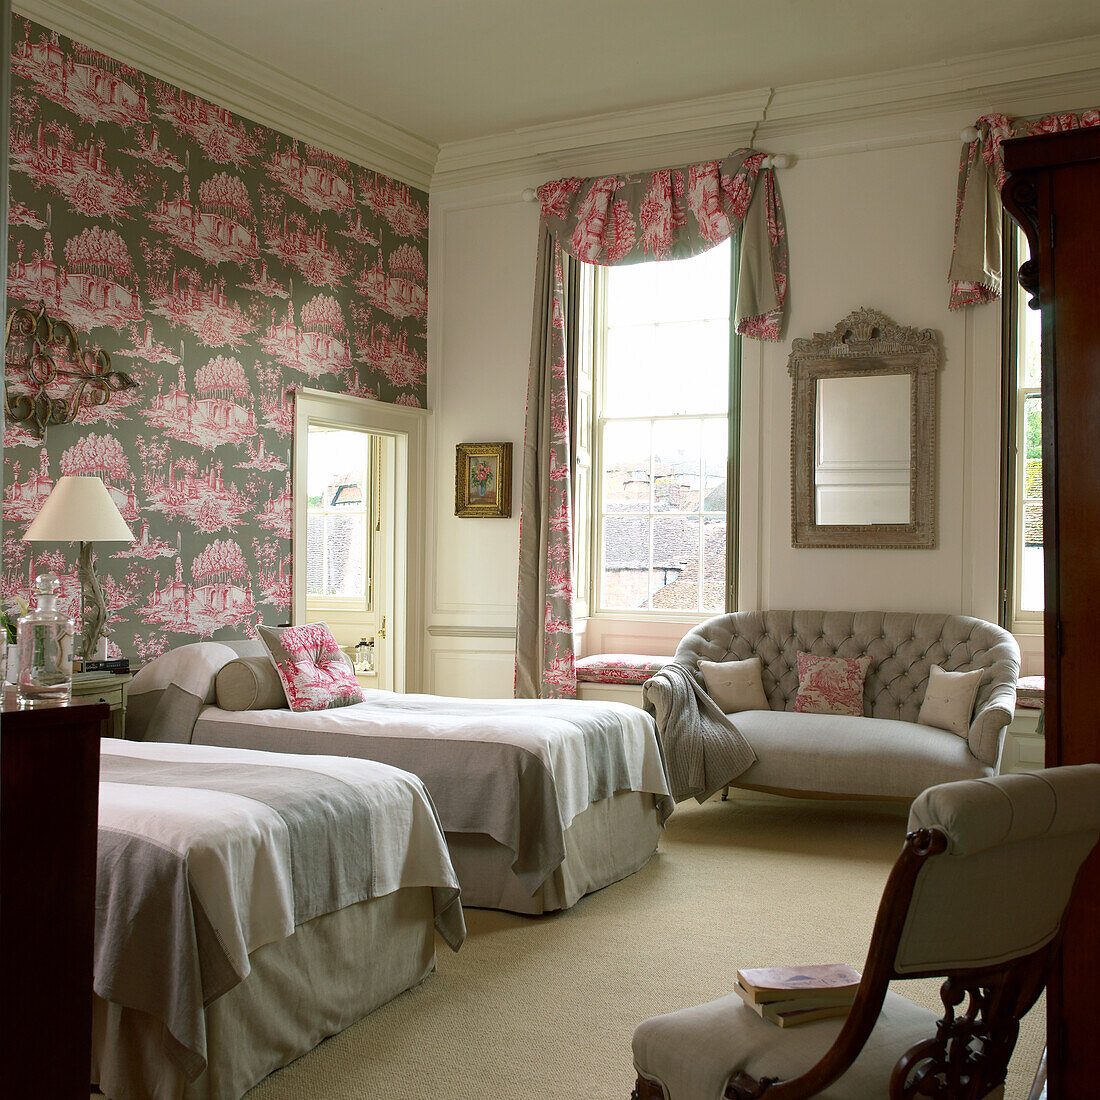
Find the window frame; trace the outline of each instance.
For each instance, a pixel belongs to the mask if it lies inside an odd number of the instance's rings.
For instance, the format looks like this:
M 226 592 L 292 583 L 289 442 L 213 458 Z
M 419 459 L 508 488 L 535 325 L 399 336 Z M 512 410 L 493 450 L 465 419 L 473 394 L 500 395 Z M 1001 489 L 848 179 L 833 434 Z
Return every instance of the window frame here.
M 728 613 L 737 607 L 740 492 L 741 384 L 741 337 L 736 331 L 736 303 L 740 237 L 736 232 L 730 240 L 729 322 L 729 357 L 726 408 L 720 412 L 607 418 L 603 414 L 606 393 L 607 295 L 607 268 L 581 264 L 578 355 L 577 440 L 573 488 L 576 519 L 574 537 L 574 614 L 577 619 L 699 623 L 723 611 L 649 608 L 627 609 L 606 606 L 603 601 L 601 564 L 603 552 L 603 430 L 607 423 L 727 419 L 725 589 L 723 610 Z M 578 546 L 582 511 L 587 529 L 587 546 Z M 587 479 L 587 493 L 580 488 L 583 478 Z M 707 515 L 699 511 L 701 527 Z M 592 388 L 586 390 L 586 374 Z
M 1002 403 L 1000 622 L 1010 632 L 1021 635 L 1043 635 L 1044 610 L 1023 610 L 1020 605 L 1022 590 L 1026 471 L 1026 400 L 1037 395 L 1041 398 L 1041 387 L 1021 385 L 1021 351 L 1023 347 L 1026 303 L 1014 275 L 1022 262 L 1021 247 L 1023 234 L 1005 212 L 1002 229 L 1002 270 L 1006 276 L 1002 289 Z

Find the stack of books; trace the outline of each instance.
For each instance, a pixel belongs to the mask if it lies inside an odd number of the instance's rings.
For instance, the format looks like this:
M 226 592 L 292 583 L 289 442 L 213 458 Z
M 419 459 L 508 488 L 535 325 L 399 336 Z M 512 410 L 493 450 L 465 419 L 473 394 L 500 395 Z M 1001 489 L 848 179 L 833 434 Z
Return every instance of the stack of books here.
M 827 1018 L 847 1015 L 859 987 L 861 974 L 845 964 L 825 964 L 802 967 L 780 967 L 737 970 L 737 991 L 747 1006 L 763 1018 L 786 1028 Z

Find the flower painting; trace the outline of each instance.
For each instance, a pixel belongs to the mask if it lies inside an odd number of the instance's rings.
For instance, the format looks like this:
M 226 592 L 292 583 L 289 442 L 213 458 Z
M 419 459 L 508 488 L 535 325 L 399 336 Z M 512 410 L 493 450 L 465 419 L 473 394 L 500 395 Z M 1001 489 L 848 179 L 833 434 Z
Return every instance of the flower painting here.
M 456 492 L 455 515 L 466 517 L 506 518 L 511 516 L 511 443 L 466 443 L 458 445 L 456 451 Z

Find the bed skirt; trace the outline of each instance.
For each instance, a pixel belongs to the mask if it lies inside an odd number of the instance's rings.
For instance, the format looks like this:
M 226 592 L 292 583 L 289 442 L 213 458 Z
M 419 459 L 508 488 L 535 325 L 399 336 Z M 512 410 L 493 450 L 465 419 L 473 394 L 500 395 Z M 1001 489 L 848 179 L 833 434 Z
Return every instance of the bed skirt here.
M 515 856 L 508 849 L 483 833 L 446 833 L 453 866 L 460 882 L 463 907 L 502 909 L 528 915 L 569 908 L 584 895 L 625 878 L 645 865 L 656 850 L 660 831 L 653 794 L 625 791 L 592 804 L 576 817 L 564 834 L 566 858 L 532 897 L 524 889 L 510 867 Z
M 110 1100 L 237 1100 L 256 1083 L 424 979 L 435 966 L 435 931 L 431 888 L 407 888 L 382 897 L 364 901 L 303 924 L 290 938 L 260 947 L 249 956 L 252 971 L 244 981 L 206 1007 L 208 1067 L 196 1081 L 187 1083 L 161 1046 L 162 1025 L 144 1013 L 111 1004 L 94 995 L 92 1080 Z

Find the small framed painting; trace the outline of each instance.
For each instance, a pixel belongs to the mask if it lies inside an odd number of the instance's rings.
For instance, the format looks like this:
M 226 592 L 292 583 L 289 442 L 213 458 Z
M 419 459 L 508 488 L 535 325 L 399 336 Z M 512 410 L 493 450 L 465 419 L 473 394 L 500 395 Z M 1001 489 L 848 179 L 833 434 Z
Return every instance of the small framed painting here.
M 483 443 L 461 443 L 456 446 L 455 515 L 463 517 L 507 518 L 511 516 L 511 469 L 512 445 L 509 441 Z

